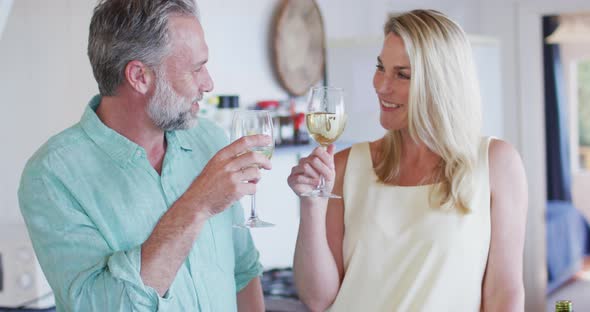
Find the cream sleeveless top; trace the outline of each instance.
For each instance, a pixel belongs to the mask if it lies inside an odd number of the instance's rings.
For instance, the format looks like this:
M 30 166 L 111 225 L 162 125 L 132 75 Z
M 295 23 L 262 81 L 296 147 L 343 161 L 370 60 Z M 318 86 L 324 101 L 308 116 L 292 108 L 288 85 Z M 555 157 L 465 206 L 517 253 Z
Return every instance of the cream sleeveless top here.
M 475 195 L 471 203 L 472 212 L 466 215 L 456 211 L 443 211 L 429 204 L 429 192 L 433 185 L 413 186 L 395 186 L 380 184 L 373 168 L 369 143 L 353 144 L 348 158 L 343 185 L 345 212 L 344 218 L 345 230 L 343 243 L 344 279 L 330 311 L 448 311 L 459 312 L 480 311 L 482 283 L 487 261 L 490 242 L 490 195 L 488 167 L 488 148 L 491 138 L 483 138 L 479 150 L 479 163 L 475 175 Z

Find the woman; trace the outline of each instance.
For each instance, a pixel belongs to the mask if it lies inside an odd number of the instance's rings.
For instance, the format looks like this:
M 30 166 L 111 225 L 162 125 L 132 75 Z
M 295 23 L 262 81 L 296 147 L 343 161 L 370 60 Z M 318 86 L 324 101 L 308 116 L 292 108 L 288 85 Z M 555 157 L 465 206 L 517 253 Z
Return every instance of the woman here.
M 378 141 L 356 144 L 332 157 L 333 146 L 326 151 L 318 148 L 294 167 L 288 181 L 295 193 L 300 194 L 313 189 L 323 174 L 329 190 L 342 195 L 343 200 L 301 197 L 301 217 L 294 262 L 295 279 L 300 296 L 312 311 L 434 311 L 522 311 L 524 307 L 522 268 L 527 202 L 527 185 L 522 163 L 516 150 L 504 141 L 480 136 L 480 97 L 470 46 L 465 34 L 457 24 L 438 11 L 418 10 L 391 17 L 385 26 L 385 39 L 377 63 L 373 84 L 379 99 L 380 123 L 388 132 Z

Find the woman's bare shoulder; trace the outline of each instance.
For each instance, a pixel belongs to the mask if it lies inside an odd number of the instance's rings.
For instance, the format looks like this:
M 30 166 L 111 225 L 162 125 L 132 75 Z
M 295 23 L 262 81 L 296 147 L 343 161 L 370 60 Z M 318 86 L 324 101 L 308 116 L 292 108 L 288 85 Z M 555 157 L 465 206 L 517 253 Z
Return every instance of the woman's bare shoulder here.
M 513 168 L 516 164 L 517 165 L 523 164 L 521 158 L 518 152 L 514 146 L 507 142 L 503 140 L 492 138 L 489 144 L 489 148 L 488 153 L 490 170 L 494 168 L 500 169 L 504 166 L 510 165 L 509 168 Z
M 342 167 L 346 165 L 348 158 L 348 157 L 350 153 L 351 147 L 349 147 L 345 149 L 338 152 L 334 155 L 334 161 L 336 168 Z
M 492 139 L 489 145 L 488 155 L 489 159 L 490 184 L 493 192 L 496 189 L 503 189 L 507 186 L 517 182 L 521 182 L 521 184 L 526 184 L 526 177 L 522 160 L 516 148 L 507 142 L 499 139 Z
M 347 148 L 342 150 L 338 152 L 334 155 L 334 160 L 336 168 L 345 168 L 351 150 L 351 146 Z M 368 141 L 372 157 L 375 157 L 372 155 L 378 155 L 378 154 L 380 150 L 382 139 L 378 139 L 380 140 L 369 142 Z

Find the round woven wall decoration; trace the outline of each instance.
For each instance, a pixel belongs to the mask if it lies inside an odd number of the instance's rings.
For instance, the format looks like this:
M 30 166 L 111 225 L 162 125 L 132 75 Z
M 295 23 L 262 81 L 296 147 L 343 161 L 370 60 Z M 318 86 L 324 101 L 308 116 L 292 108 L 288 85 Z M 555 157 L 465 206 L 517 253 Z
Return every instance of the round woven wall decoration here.
M 314 0 L 283 0 L 280 5 L 275 19 L 273 36 L 272 40 L 274 65 L 281 84 L 290 94 L 297 96 L 306 94 L 311 86 L 315 84 L 322 78 L 325 61 L 324 57 L 325 37 L 323 23 L 319 8 Z

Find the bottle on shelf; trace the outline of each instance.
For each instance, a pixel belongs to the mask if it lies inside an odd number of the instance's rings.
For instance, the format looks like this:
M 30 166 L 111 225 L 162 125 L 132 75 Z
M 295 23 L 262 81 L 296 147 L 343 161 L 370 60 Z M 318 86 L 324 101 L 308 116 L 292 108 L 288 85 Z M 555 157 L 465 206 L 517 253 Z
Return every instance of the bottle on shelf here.
M 303 145 L 308 144 L 310 143 L 309 136 L 305 123 L 305 114 L 303 113 L 296 113 L 294 116 L 294 144 L 299 145 Z
M 555 312 L 573 312 L 573 306 L 571 301 L 567 300 L 559 300 L 561 301 L 556 301 L 555 306 Z
M 202 117 L 210 119 L 214 121 L 215 121 L 217 110 L 217 106 L 219 102 L 219 97 L 217 96 L 209 96 L 201 103 L 205 104 L 203 106 L 199 108 L 199 117 Z
M 218 102 L 214 120 L 225 130 L 228 135 L 231 127 L 233 116 L 234 111 L 239 108 L 239 95 L 218 95 Z

